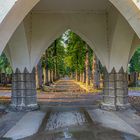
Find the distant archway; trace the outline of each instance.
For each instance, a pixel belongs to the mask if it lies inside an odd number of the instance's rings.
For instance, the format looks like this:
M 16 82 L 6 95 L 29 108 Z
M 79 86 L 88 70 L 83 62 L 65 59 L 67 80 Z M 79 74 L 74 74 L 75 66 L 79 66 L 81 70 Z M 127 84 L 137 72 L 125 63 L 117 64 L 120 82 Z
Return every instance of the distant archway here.
M 49 44 L 47 41 L 47 44 L 43 47 L 42 48 L 39 54 L 39 57 L 38 55 L 35 61 L 34 65 L 35 67 L 38 63 L 43 53 L 54 41 L 55 40 L 58 38 L 64 33 L 68 30 L 70 30 L 79 36 L 82 40 L 86 42 L 94 52 L 99 59 L 102 65 L 104 66 L 105 64 L 103 59 L 102 58 L 101 56 L 100 58 L 101 54 L 100 56 L 96 49 L 94 42 L 90 41 L 84 34 L 73 28 L 68 28 L 70 29 L 65 28 L 61 30 L 59 30 L 61 31 L 57 33 L 54 37 L 55 38 L 50 39 Z

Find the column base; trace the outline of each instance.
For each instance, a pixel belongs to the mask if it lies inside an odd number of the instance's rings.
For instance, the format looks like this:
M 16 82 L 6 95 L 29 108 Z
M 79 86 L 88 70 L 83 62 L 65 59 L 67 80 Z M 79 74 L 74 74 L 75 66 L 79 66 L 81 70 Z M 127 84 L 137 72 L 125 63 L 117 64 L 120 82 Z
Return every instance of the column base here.
M 131 106 L 128 102 L 127 104 L 123 104 L 117 105 L 117 109 L 120 110 L 126 110 L 132 107 Z
M 14 111 L 30 111 L 37 110 L 39 108 L 37 102 L 36 84 L 35 81 L 35 74 L 34 69 L 30 74 L 26 68 L 25 68 L 23 72 L 21 73 L 19 69 L 18 70 L 17 68 L 15 73 L 13 73 L 12 82 L 12 94 L 11 98 L 12 98 L 11 102 L 10 109 Z
M 33 104 L 25 106 L 26 105 L 17 105 L 19 106 L 11 104 L 9 108 L 11 111 L 17 111 L 15 112 L 19 111 L 17 112 L 23 111 L 21 112 L 26 111 L 24 112 L 29 111 L 34 111 L 39 109 L 39 105 L 37 104 Z
M 101 103 L 101 109 L 109 111 L 109 110 L 116 111 L 117 109 L 118 108 L 114 105 L 110 104 Z
M 117 106 L 110 104 L 101 103 L 101 109 L 109 111 L 109 110 L 116 111 L 122 110 L 126 110 L 132 107 L 131 106 L 128 102 L 128 104 L 120 105 L 122 104 L 118 105 L 115 105 Z

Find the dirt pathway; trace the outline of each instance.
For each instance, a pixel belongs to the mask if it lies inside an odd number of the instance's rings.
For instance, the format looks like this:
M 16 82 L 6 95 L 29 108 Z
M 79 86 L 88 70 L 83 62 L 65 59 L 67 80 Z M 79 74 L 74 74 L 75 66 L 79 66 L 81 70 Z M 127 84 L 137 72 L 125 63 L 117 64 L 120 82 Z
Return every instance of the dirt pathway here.
M 38 94 L 38 100 L 41 104 L 44 103 L 49 107 L 92 107 L 98 104 L 98 102 L 101 98 L 102 97 L 98 94 L 90 93 L 86 93 L 84 89 L 82 89 L 79 85 L 74 82 L 76 81 L 70 80 L 59 80 L 53 85 L 48 88 L 46 92 L 42 92 Z

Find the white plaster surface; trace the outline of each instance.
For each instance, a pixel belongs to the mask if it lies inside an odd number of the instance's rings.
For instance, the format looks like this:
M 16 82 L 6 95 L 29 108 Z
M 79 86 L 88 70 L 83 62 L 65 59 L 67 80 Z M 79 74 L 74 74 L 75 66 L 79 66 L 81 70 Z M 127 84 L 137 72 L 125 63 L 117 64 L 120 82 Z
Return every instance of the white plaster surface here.
M 118 117 L 120 116 L 114 113 L 116 112 L 105 111 L 100 109 L 97 109 L 93 110 L 89 110 L 88 112 L 91 117 L 93 120 L 94 121 L 100 123 L 102 126 L 114 129 L 120 131 L 131 134 L 135 135 L 139 137 L 140 137 L 140 133 L 133 127 L 123 119 L 120 117 Z M 137 121 L 139 120 L 140 122 L 140 117 L 136 115 L 134 116 L 137 116 Z M 121 114 L 123 113 L 122 111 Z M 132 113 L 131 111 L 130 113 Z M 140 129 L 140 126 L 139 127 Z
M 100 60 L 102 64 L 106 66 L 109 72 L 114 67 L 118 73 L 121 66 L 126 70 L 128 62 L 136 46 L 133 46 L 132 42 L 135 32 L 140 38 L 140 20 L 137 20 L 140 18 L 140 14 L 139 10 L 135 4 L 132 0 L 111 0 L 107 1 L 105 0 L 101 2 L 98 0 L 87 0 L 85 5 L 82 0 L 76 2 L 76 4 L 74 0 L 68 3 L 63 2 L 63 5 L 55 0 L 54 1 L 48 0 L 46 4 L 45 0 L 40 1 L 40 5 L 38 0 L 21 0 L 16 2 L 12 8 L 8 13 L 6 17 L 4 17 L 3 24 L 0 25 L 0 53 L 1 53 L 17 28 L 23 20 L 23 30 L 21 34 L 22 36 L 24 33 L 24 40 L 20 41 L 14 40 L 12 44 L 14 45 L 9 44 L 9 48 L 13 48 L 9 52 L 8 57 L 9 55 L 14 63 L 12 63 L 14 70 L 17 66 L 23 72 L 23 67 L 27 67 L 31 71 L 32 67 L 37 63 L 42 53 L 54 40 L 66 30 L 70 28 L 79 35 L 93 48 Z M 36 7 L 33 11 L 32 16 L 30 13 L 31 9 L 36 5 Z M 79 9 L 78 14 L 74 9 Z M 26 63 L 22 60 L 26 60 L 26 62 L 30 62 L 31 64 Z M 87 7 L 88 8 L 84 9 L 80 6 Z M 0 4 L 4 4 L 3 0 Z M 108 12 L 108 16 L 104 13 Z M 20 60 L 17 56 L 21 56 Z M 69 6 L 69 3 L 72 5 L 74 6 Z M 118 11 L 114 8 L 117 7 Z M 110 1 L 113 5 L 108 2 Z M 80 5 L 77 4 L 81 2 Z M 69 9 L 64 9 L 67 7 Z M 14 42 L 17 42 L 16 45 Z M 22 51 L 25 50 L 25 53 Z M 56 9 L 56 11 L 53 10 Z
M 23 117 L 19 122 L 16 122 L 18 123 L 3 136 L 7 138 L 13 138 L 11 139 L 15 140 L 29 136 L 35 134 L 38 130 L 40 126 L 45 115 L 45 113 L 38 111 L 34 111 L 36 112 L 30 112 L 28 113 L 24 116 Z
M 0 24 L 4 18 L 11 8 L 15 3 L 17 0 L 0 0 Z

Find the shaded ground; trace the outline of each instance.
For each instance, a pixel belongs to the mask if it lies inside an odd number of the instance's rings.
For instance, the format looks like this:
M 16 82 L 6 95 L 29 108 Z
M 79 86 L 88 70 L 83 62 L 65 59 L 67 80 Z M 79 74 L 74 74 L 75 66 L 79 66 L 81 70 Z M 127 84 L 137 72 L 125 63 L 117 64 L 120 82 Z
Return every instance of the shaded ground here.
M 25 116 L 25 112 L 11 112 L 1 115 L 0 120 L 0 138 L 6 134 L 19 120 L 23 117 L 24 114 Z
M 140 129 L 139 121 L 140 119 L 132 110 L 124 112 L 118 112 L 116 115 L 116 112 L 107 112 L 97 109 L 100 101 L 102 97 L 99 93 L 88 93 L 72 80 L 60 80 L 53 85 L 49 87 L 44 87 L 44 90 L 47 90 L 47 92 L 38 92 L 38 100 L 40 104 L 40 111 L 30 112 L 28 113 L 26 112 L 23 114 L 19 112 L 19 114 L 10 112 L 2 115 L 0 123 L 0 132 L 1 136 L 10 137 L 14 139 L 29 140 L 94 140 L 92 139 L 99 140 L 140 140 L 138 137 L 129 134 L 127 134 L 131 132 L 137 135 L 137 129 Z M 10 93 L 5 93 L 9 96 Z M 110 126 L 112 128 L 106 128 Z M 10 118 L 8 116 L 11 114 Z
M 48 105 L 48 107 L 55 107 L 55 108 L 59 106 L 60 108 L 62 105 L 63 109 L 65 107 L 97 107 L 98 103 L 98 102 L 101 98 L 100 94 L 88 93 L 86 93 L 84 89 L 83 89 L 77 84 L 72 80 L 60 80 L 48 89 L 48 87 L 44 87 L 44 90 L 46 90 L 46 92 L 42 92 L 38 94 L 38 101 L 42 103 L 45 102 L 45 105 Z
M 44 122 L 45 126 L 44 129 L 43 129 L 34 135 L 20 140 L 140 140 L 140 138 L 137 137 L 126 133 L 121 132 L 111 129 L 104 127 L 98 124 L 93 122 L 88 114 L 83 111 L 78 110 L 76 111 L 65 111 L 65 112 L 58 110 L 60 111 L 52 111 L 49 116 Z
M 56 106 L 72 104 L 76 104 L 76 103 L 80 105 L 80 106 L 88 104 L 91 105 L 93 104 L 93 102 L 101 99 L 101 93 L 92 93 L 94 92 L 88 93 L 85 91 L 86 90 L 82 88 L 72 80 L 64 81 L 66 80 L 61 80 L 48 87 L 46 86 L 44 86 L 44 90 L 46 91 L 42 91 L 38 90 L 38 95 L 37 93 L 38 100 L 39 102 L 43 102 L 48 103 L 48 106 Z M 139 111 L 140 111 L 140 91 L 135 90 L 131 89 L 129 92 L 129 98 L 128 98 L 130 103 Z M 11 90 L 9 90 L 9 87 L 5 89 L 1 88 L 0 93 L 0 100 L 5 103 L 5 101 L 11 100 Z
M 44 91 L 38 90 L 38 94 L 37 95 L 39 104 L 41 105 L 41 108 L 46 110 L 46 106 L 50 108 L 58 108 L 62 107 L 64 109 L 69 107 L 70 108 L 77 108 L 81 107 L 86 108 L 98 108 L 100 101 L 102 98 L 101 93 L 96 93 L 92 92 L 88 93 L 85 91 L 85 88 L 83 88 L 82 89 L 80 85 L 72 80 L 60 80 L 49 86 L 50 87 L 44 86 Z M 1 108 L 1 103 L 2 105 L 6 106 L 9 105 L 11 98 L 11 90 L 9 90 L 9 87 L 5 88 L 4 86 L 0 91 L 0 117 L 6 113 L 3 110 L 3 106 Z M 128 99 L 132 106 L 137 110 L 137 114 L 140 115 L 140 91 L 133 89 L 132 88 L 129 92 L 129 97 Z M 83 87 L 83 84 L 82 86 Z

